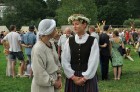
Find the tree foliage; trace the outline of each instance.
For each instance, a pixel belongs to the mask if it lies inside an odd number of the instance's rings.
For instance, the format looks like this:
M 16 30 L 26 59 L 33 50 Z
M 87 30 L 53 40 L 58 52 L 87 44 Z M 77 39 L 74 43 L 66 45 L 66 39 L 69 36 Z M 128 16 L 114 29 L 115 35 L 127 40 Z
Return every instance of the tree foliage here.
M 101 7 L 105 5 L 107 5 L 108 1 L 109 0 L 95 0 L 95 2 L 97 6 L 97 8 Z
M 58 23 L 59 25 L 68 24 L 68 21 L 67 20 L 70 15 L 75 14 L 83 14 L 87 17 L 90 18 L 91 22 L 91 24 L 95 24 L 97 21 L 97 8 L 95 4 L 95 1 L 93 0 L 88 0 L 88 2 L 85 0 L 62 0 L 61 3 L 62 1 L 61 7 L 55 12 L 57 12 L 57 16 L 56 17 L 58 21 Z
M 2 0 L 0 0 L 0 3 L 4 3 L 4 1 Z
M 37 26 L 40 20 L 46 18 L 55 17 L 56 13 L 55 15 L 55 10 L 57 7 L 57 3 L 56 5 L 57 0 L 49 0 L 46 2 L 42 0 L 5 0 L 5 4 L 10 7 L 8 8 L 7 9 L 5 15 L 3 19 L 4 24 L 9 26 L 11 24 L 15 24 L 19 27 L 20 27 L 24 25 L 31 25 L 29 24 L 35 25 Z
M 128 0 L 127 3 L 127 9 L 128 9 L 131 16 L 129 17 L 134 18 L 140 18 L 140 0 Z
M 4 2 L 6 6 L 9 6 L 5 12 L 4 18 L 1 21 L 0 19 L 0 24 L 3 24 L 8 26 L 12 24 L 16 24 L 18 28 L 19 28 L 24 25 L 28 25 L 32 24 L 37 26 L 41 19 L 48 18 L 54 18 L 56 19 L 58 24 L 61 25 L 69 23 L 67 21 L 68 17 L 72 14 L 78 13 L 83 14 L 89 18 L 90 18 L 91 22 L 91 24 L 95 24 L 97 21 L 101 22 L 102 20 L 106 20 L 106 24 L 118 25 L 122 25 L 125 19 L 126 20 L 129 18 L 140 18 L 140 0 L 61 0 L 61 2 L 58 2 L 58 0 L 47 0 L 47 2 L 46 2 L 42 0 L 2 0 L 2 2 Z
M 127 19 L 129 20 L 125 20 L 123 24 L 123 25 L 127 27 L 131 27 L 131 23 L 134 23 L 134 27 L 138 28 L 139 27 L 140 29 L 140 19 Z
M 106 20 L 107 25 L 108 24 L 117 25 L 122 25 L 124 21 L 125 20 L 129 18 L 129 13 L 127 9 L 127 5 L 125 4 L 126 2 L 126 0 L 108 0 L 107 4 L 102 6 L 99 6 L 98 9 L 98 19 L 99 21 Z

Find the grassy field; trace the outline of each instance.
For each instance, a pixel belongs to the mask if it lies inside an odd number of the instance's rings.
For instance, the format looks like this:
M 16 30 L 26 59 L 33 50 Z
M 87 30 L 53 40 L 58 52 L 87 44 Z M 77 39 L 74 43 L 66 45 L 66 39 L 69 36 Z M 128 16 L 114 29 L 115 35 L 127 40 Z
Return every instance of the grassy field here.
M 111 65 L 110 66 L 109 72 L 110 80 L 108 81 L 101 81 L 100 72 L 98 72 L 99 80 L 98 84 L 99 88 L 99 92 L 140 92 L 140 77 L 139 79 L 140 73 L 140 59 L 137 54 L 138 53 L 134 53 L 134 51 L 132 47 L 131 46 L 132 52 L 132 57 L 133 57 L 135 61 L 133 62 L 126 59 L 124 59 L 124 63 L 123 67 L 121 80 L 117 81 L 113 80 L 113 73 Z M 6 62 L 4 54 L 2 53 L 3 49 L 3 48 L 0 44 L 0 52 L 1 50 L 0 57 L 0 92 L 30 92 L 31 82 L 33 80 L 26 78 L 17 78 L 13 79 L 12 77 L 7 77 L 5 76 L 5 72 Z M 99 69 L 98 71 L 100 71 Z

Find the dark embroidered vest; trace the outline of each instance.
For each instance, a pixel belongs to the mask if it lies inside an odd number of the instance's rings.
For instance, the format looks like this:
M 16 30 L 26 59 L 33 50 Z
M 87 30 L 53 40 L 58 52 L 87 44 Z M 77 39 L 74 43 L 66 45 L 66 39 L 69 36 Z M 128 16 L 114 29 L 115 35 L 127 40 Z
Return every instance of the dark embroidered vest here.
M 75 37 L 73 37 L 69 38 L 70 51 L 71 55 L 71 66 L 73 70 L 78 71 L 86 71 L 87 70 L 88 62 L 89 57 L 92 45 L 94 41 L 94 37 L 89 36 L 86 42 L 82 44 L 77 44 L 75 41 Z

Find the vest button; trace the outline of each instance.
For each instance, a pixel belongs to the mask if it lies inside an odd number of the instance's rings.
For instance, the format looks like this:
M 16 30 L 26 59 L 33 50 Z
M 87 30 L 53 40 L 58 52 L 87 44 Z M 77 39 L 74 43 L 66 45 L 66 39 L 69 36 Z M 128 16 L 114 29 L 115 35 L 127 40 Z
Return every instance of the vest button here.
M 80 52 L 80 49 L 79 50 Z

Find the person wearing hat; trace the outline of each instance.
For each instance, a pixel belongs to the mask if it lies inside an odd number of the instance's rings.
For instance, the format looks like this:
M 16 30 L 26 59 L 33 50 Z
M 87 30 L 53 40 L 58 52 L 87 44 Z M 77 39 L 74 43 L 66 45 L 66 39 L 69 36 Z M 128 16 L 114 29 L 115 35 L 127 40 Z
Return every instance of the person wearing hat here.
M 31 92 L 58 92 L 62 85 L 61 78 L 60 64 L 59 61 L 58 54 L 57 54 L 55 46 L 53 42 L 50 42 L 50 39 L 54 37 L 55 33 L 56 22 L 52 19 L 43 19 L 39 24 L 38 29 L 38 33 L 39 39 L 33 47 L 31 54 L 31 59 L 33 62 L 32 61 L 33 78 L 31 88 Z
M 107 26 L 106 24 L 103 28 L 103 32 L 100 34 L 99 39 L 100 53 L 100 62 L 101 68 L 102 80 L 108 80 L 108 75 L 109 65 L 110 51 L 110 46 L 109 35 L 108 37 L 107 32 L 109 28 L 108 24 Z
M 26 32 L 27 33 L 23 35 L 21 43 L 22 46 L 25 47 L 25 54 L 26 54 L 30 64 L 31 66 L 31 51 L 33 46 L 36 42 L 36 34 L 35 36 L 34 31 L 35 27 L 32 25 L 29 26 L 29 30 L 30 31 Z M 32 77 L 32 71 L 30 68 L 30 77 Z
M 74 29 L 74 32 L 77 34 L 73 37 L 70 37 L 66 42 L 64 47 L 64 51 L 62 53 L 62 66 L 64 70 L 64 72 L 66 76 L 65 91 L 63 92 L 98 92 L 97 81 L 96 73 L 98 65 L 99 59 L 99 48 L 97 39 L 96 39 L 85 32 L 89 30 L 87 28 L 89 23 L 89 19 L 84 16 L 85 15 L 77 14 L 73 14 L 75 15 L 71 15 L 68 19 L 68 22 L 73 25 Z

